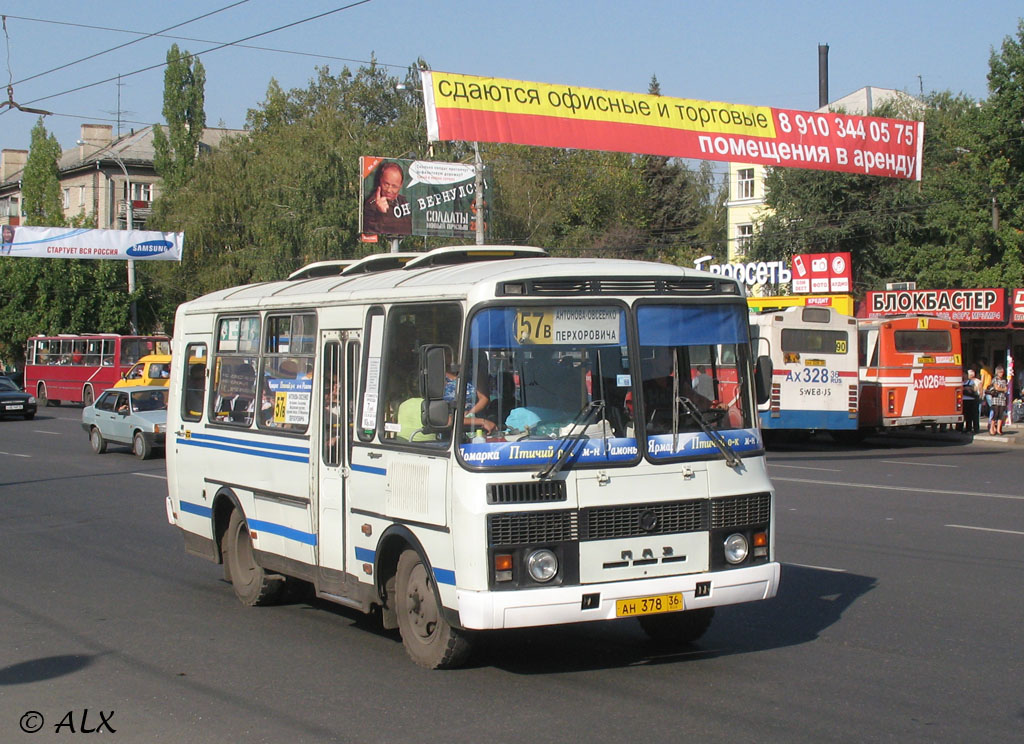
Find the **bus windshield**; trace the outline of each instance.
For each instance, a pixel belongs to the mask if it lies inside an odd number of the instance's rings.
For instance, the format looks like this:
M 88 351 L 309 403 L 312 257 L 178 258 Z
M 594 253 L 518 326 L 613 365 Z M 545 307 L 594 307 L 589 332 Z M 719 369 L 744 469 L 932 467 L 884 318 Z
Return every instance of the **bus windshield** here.
M 640 384 L 643 423 L 649 456 L 654 459 L 697 455 L 704 450 L 715 451 L 717 441 L 723 439 L 737 452 L 759 449 L 761 445 L 754 419 L 750 380 L 747 319 L 743 308 L 733 305 L 696 306 L 695 305 L 641 305 L 637 310 L 637 326 L 639 330 Z M 729 436 L 718 437 L 719 432 L 732 432 Z
M 495 433 L 482 448 L 479 440 L 461 448 L 463 459 L 470 463 L 512 465 L 543 465 L 559 447 L 552 443 L 574 436 L 572 462 L 582 464 L 636 459 L 637 451 L 632 418 L 627 404 L 630 382 L 625 309 L 605 306 L 490 307 L 474 315 L 469 333 L 471 377 L 490 399 L 484 416 L 496 424 Z
M 634 462 L 640 455 L 636 437 L 645 435 L 649 457 L 718 457 L 717 431 L 739 430 L 728 444 L 738 451 L 760 449 L 760 439 L 753 419 L 745 310 L 738 306 L 652 305 L 637 309 L 637 324 L 640 329 L 638 352 L 630 352 L 626 308 L 607 306 L 532 306 L 490 307 L 475 314 L 470 324 L 468 363 L 470 380 L 489 400 L 483 416 L 495 424 L 494 431 L 465 430 L 458 452 L 468 465 L 503 466 L 546 466 L 561 455 L 565 466 Z M 685 397 L 695 408 L 679 400 Z

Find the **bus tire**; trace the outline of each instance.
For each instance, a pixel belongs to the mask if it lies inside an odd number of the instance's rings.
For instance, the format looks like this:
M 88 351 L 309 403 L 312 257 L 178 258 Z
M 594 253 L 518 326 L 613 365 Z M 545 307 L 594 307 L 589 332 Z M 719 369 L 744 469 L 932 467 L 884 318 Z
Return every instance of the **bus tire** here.
M 271 604 L 277 599 L 284 587 L 284 577 L 264 570 L 256 561 L 251 538 L 244 518 L 239 510 L 235 508 L 232 512 L 224 538 L 224 559 L 234 592 L 242 604 L 248 606 L 259 606 Z
M 94 401 L 94 393 L 93 389 L 91 385 L 86 385 L 83 390 L 82 399 L 83 403 L 83 407 L 87 407 L 92 405 Z
M 715 608 L 711 607 L 678 612 L 650 615 L 637 618 L 641 628 L 652 640 L 658 643 L 673 645 L 683 645 L 691 643 L 702 637 L 709 627 L 714 616 Z
M 90 444 L 93 452 L 98 455 L 106 452 L 107 444 L 99 429 L 94 426 L 90 430 L 89 436 L 90 438 Z
M 440 604 L 434 583 L 423 560 L 415 550 L 407 549 L 400 555 L 397 567 L 395 600 L 398 626 L 407 654 L 417 665 L 430 669 L 455 668 L 466 662 L 471 648 L 470 641 L 464 632 L 452 627 L 446 620 Z
M 147 441 L 142 432 L 136 431 L 133 437 L 133 452 L 137 458 L 144 460 L 151 459 L 153 448 L 151 443 Z

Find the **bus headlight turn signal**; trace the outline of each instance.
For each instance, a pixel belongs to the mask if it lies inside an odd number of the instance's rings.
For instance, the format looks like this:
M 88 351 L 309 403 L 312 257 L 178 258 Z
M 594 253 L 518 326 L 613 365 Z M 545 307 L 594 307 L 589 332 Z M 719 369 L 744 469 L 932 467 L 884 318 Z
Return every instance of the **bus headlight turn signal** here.
M 747 539 L 743 534 L 735 533 L 726 538 L 724 542 L 724 554 L 726 559 L 729 563 L 734 565 L 743 562 L 746 558 L 749 551 L 749 547 Z
M 557 575 L 558 567 L 558 561 L 556 556 L 553 551 L 544 548 L 536 550 L 529 554 L 527 561 L 528 572 L 533 579 L 539 583 L 544 583 L 549 581 Z

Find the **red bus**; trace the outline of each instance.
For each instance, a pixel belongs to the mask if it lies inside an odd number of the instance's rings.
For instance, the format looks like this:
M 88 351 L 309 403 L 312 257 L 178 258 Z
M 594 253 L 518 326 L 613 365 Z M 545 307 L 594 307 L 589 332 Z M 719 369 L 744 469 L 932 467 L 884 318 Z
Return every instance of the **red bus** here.
M 26 360 L 24 374 L 24 389 L 49 405 L 56 405 L 63 401 L 81 403 L 89 406 L 100 393 L 111 387 L 143 356 L 155 353 L 170 354 L 170 339 L 165 336 L 123 336 L 116 334 L 61 334 L 54 336 L 35 336 L 28 339 L 26 346 Z
M 956 424 L 963 420 L 962 397 L 962 363 L 960 330 L 958 322 L 924 316 L 903 316 L 889 318 L 862 320 L 858 323 L 859 347 L 860 405 L 859 424 L 861 428 L 880 428 L 928 424 Z

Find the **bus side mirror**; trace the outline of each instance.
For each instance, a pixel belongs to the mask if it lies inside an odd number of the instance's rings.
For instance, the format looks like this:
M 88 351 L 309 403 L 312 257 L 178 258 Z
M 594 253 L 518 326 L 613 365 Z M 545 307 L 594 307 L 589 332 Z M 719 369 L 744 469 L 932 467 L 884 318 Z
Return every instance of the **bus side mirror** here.
M 766 356 L 759 356 L 756 361 L 755 370 L 755 390 L 758 403 L 761 404 L 768 402 L 770 395 L 773 372 L 773 365 L 770 357 Z
M 445 368 L 445 353 L 446 347 L 442 345 L 429 345 L 421 348 L 421 371 L 420 386 L 423 399 L 422 410 L 422 422 L 427 429 L 439 429 L 447 427 L 450 417 L 450 408 L 448 402 L 444 400 L 444 390 L 446 381 Z

